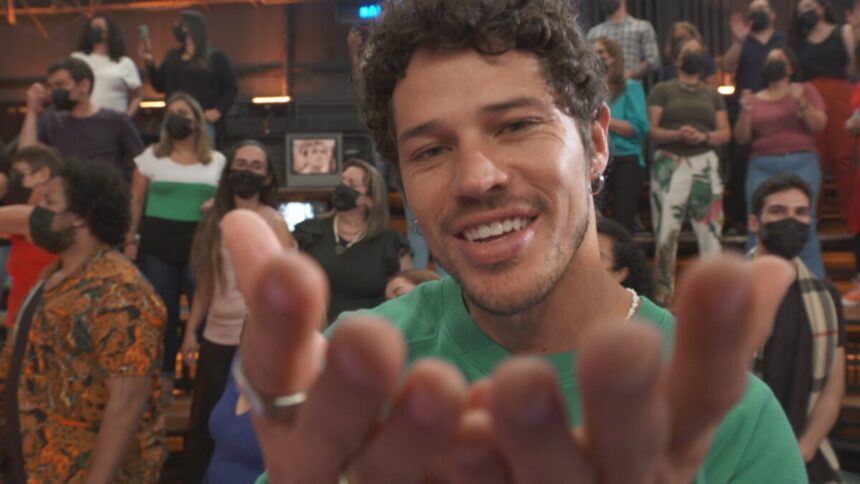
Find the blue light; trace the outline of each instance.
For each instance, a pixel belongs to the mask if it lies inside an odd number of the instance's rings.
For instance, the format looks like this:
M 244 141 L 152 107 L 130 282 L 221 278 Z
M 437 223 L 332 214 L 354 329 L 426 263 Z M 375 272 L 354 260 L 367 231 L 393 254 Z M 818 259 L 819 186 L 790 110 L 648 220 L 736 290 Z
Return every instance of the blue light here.
M 379 4 L 375 4 L 371 5 L 359 6 L 358 14 L 359 18 L 364 19 L 373 19 L 377 17 L 381 14 L 382 8 Z

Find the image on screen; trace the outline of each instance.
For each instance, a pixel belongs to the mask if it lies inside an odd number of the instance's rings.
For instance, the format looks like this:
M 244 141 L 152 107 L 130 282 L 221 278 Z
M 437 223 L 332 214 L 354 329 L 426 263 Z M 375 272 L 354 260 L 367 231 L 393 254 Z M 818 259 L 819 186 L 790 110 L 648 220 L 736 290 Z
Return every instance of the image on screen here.
M 330 138 L 304 138 L 302 139 L 293 139 L 291 148 L 292 152 L 292 173 L 300 175 L 317 174 L 331 174 L 336 172 L 337 168 L 337 143 L 336 139 Z

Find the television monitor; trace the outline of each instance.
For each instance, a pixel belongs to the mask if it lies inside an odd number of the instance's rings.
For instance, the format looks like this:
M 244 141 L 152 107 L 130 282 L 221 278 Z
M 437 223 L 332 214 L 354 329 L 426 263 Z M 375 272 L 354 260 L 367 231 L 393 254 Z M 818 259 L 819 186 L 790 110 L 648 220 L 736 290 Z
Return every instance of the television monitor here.
M 286 135 L 286 184 L 287 188 L 298 187 L 333 187 L 338 185 L 343 164 L 343 142 L 341 133 L 293 133 Z

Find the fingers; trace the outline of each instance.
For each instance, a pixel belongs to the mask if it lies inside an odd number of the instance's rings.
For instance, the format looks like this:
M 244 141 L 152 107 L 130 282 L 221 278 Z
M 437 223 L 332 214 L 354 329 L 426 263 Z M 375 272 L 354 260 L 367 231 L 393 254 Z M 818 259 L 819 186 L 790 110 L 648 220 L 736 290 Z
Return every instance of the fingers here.
M 789 265 L 775 258 L 764 258 L 745 264 L 739 257 L 724 255 L 705 260 L 688 271 L 680 287 L 677 302 L 677 325 L 675 347 L 667 378 L 667 392 L 673 426 L 669 449 L 677 464 L 697 467 L 705 457 L 714 431 L 726 413 L 741 396 L 745 388 L 747 373 L 755 350 L 768 333 L 779 301 L 792 278 L 792 272 Z
M 598 329 L 585 336 L 579 358 L 578 371 L 581 386 L 585 436 L 589 454 L 598 474 L 598 482 L 609 484 L 652 482 L 660 459 L 663 457 L 668 440 L 668 410 L 661 386 L 662 363 L 660 334 L 652 327 L 644 324 L 630 323 Z
M 405 347 L 398 331 L 388 324 L 371 318 L 358 317 L 340 324 L 331 337 L 324 370 L 308 394 L 308 398 L 299 412 L 290 433 L 280 441 L 273 458 L 266 461 L 267 469 L 280 478 L 276 482 L 317 483 L 336 482 L 340 472 L 359 451 L 377 425 L 382 404 L 395 388 L 405 356 Z
M 244 296 L 249 313 L 243 332 L 241 347 L 242 364 L 250 381 L 261 394 L 271 396 L 287 394 L 308 389 L 316 376 L 320 360 L 315 341 L 319 337 L 318 330 L 325 317 L 328 290 L 325 275 L 314 261 L 300 253 L 285 254 L 268 225 L 255 214 L 238 210 L 229 213 L 222 223 L 223 236 L 236 270 L 237 281 Z
M 580 450 L 576 446 L 569 430 L 566 407 L 557 388 L 554 370 L 546 362 L 529 358 L 514 358 L 500 365 L 492 377 L 487 398 L 487 403 L 495 428 L 499 451 L 509 466 L 513 482 L 520 484 L 569 482 L 573 475 L 582 478 L 584 482 L 590 482 L 592 472 L 586 465 Z
M 235 267 L 237 280 L 240 290 L 245 294 L 249 292 L 251 282 L 256 280 L 265 262 L 274 256 L 282 252 L 280 244 L 270 226 L 258 215 L 254 211 L 239 209 L 228 212 L 222 220 L 220 225 L 223 239 Z
M 269 261 L 250 292 L 245 298 L 249 313 L 243 332 L 241 347 L 241 358 L 249 379 L 264 395 L 281 395 L 309 389 L 319 370 L 322 355 L 317 352 L 320 327 L 325 320 L 327 285 L 325 276 L 315 262 L 302 253 L 280 254 Z
M 451 484 L 507 484 L 512 482 L 508 469 L 504 462 L 500 453 L 496 446 L 492 418 L 486 410 L 476 408 L 465 413 L 461 419 L 457 432 L 456 442 L 445 460 L 445 474 Z
M 464 379 L 456 369 L 440 361 L 426 360 L 416 364 L 409 372 L 394 408 L 383 427 L 368 446 L 357 458 L 351 474 L 358 477 L 358 482 L 382 484 L 420 483 L 439 455 L 451 445 L 466 399 L 467 389 Z

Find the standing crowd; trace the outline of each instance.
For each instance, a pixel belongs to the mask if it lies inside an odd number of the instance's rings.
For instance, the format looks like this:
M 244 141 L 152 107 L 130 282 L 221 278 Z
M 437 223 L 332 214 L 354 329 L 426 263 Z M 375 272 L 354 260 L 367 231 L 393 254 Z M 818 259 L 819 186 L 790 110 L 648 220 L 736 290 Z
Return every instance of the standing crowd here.
M 0 230 L 10 241 L 0 260 L 10 279 L 0 373 L 2 482 L 157 482 L 166 457 L 165 410 L 173 398 L 177 359 L 196 368 L 182 474 L 183 482 L 239 483 L 281 479 L 285 466 L 273 457 L 298 430 L 278 410 L 284 389 L 322 410 L 332 403 L 305 387 L 285 388 L 279 372 L 296 380 L 308 364 L 265 366 L 299 347 L 286 344 L 274 354 L 253 353 L 245 347 L 272 348 L 260 336 L 261 318 L 277 308 L 308 322 L 303 337 L 322 329 L 334 349 L 348 346 L 351 313 L 398 322 L 404 341 L 384 347 L 413 366 L 406 383 L 435 375 L 439 389 L 444 371 L 420 366 L 422 356 L 442 357 L 465 376 L 445 380 L 451 393 L 486 377 L 486 387 L 470 394 L 468 406 L 483 406 L 507 391 L 493 370 L 517 354 L 543 353 L 560 376 L 552 410 L 577 425 L 595 409 L 571 376 L 580 335 L 546 321 L 586 292 L 597 307 L 581 311 L 583 325 L 603 314 L 646 321 L 653 341 L 671 340 L 675 312 L 681 320 L 692 303 L 676 279 L 679 235 L 689 222 L 702 258 L 721 260 L 723 233 L 746 233 L 749 264 L 786 260 L 792 276 L 766 315 L 773 326 L 746 357 L 756 376 L 738 376 L 750 386 L 719 410 L 711 432 L 693 443 L 715 444 L 712 454 L 681 455 L 696 466 L 671 470 L 677 477 L 754 483 L 771 473 L 781 482 L 840 482 L 839 463 L 827 437 L 838 417 L 845 388 L 844 304 L 860 305 L 860 173 L 854 164 L 860 127 L 860 86 L 854 58 L 860 29 L 838 19 L 827 0 L 795 1 L 790 33 L 775 30 L 777 15 L 768 0 L 753 0 L 731 21 L 732 45 L 716 58 L 693 23 L 673 24 L 661 51 L 650 22 L 630 16 L 624 0 L 600 0 L 607 20 L 583 34 L 563 0 L 533 0 L 529 15 L 505 17 L 503 5 L 483 8 L 480 0 L 440 3 L 451 15 L 415 4 L 393 2 L 370 38 L 350 33 L 351 59 L 376 160 L 346 159 L 328 212 L 289 229 L 280 211 L 276 158 L 256 139 L 234 142 L 225 156 L 215 148 L 228 143 L 225 118 L 239 91 L 229 56 L 209 44 L 203 14 L 183 9 L 172 32 L 179 44 L 156 63 L 151 46 L 141 43 L 139 56 L 149 84 L 166 98 L 157 141 L 146 147 L 132 120 L 141 99 L 141 77 L 112 18 L 97 13 L 86 23 L 77 52 L 48 66 L 45 81 L 30 86 L 17 146 L 0 175 Z M 829 174 L 836 182 L 839 209 L 853 235 L 858 283 L 842 295 L 826 279 L 817 224 L 823 178 Z M 334 471 L 374 482 L 373 444 L 340 459 Z M 304 277 L 283 294 L 262 265 L 265 254 L 282 254 L 281 265 Z M 410 228 L 409 238 L 390 227 L 389 188 L 401 190 Z M 643 230 L 642 197 L 648 199 L 655 246 L 651 265 L 633 235 Z M 438 417 L 463 402 L 432 405 L 428 389 L 416 412 Z M 549 167 L 518 165 L 524 155 L 553 157 L 578 145 Z M 737 94 L 727 98 L 717 91 L 719 73 L 732 73 Z M 433 81 L 449 88 L 448 100 L 427 104 Z M 468 469 L 449 470 L 455 482 L 478 482 Z M 519 458 L 501 443 L 492 448 L 498 460 Z M 548 482 L 527 473 L 502 482 Z M 454 427 L 439 424 L 424 437 L 429 441 Z M 390 447 L 395 440 L 380 423 L 379 439 Z M 539 187 L 535 195 L 515 190 L 521 182 Z M 236 235 L 237 213 L 252 230 Z M 401 398 L 387 419 L 404 418 Z M 393 337 L 371 327 L 377 345 Z M 554 46 L 543 45 L 530 29 L 540 29 Z M 751 470 L 732 464 L 759 457 Z M 579 141 L 550 147 L 547 138 Z M 314 465 L 292 456 L 296 470 Z M 544 332 L 522 327 L 532 317 Z M 328 421 L 308 410 L 302 418 Z M 762 439 L 779 441 L 767 451 Z M 507 90 L 525 93 L 510 101 Z

